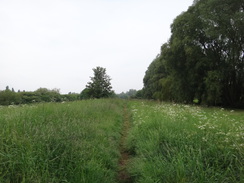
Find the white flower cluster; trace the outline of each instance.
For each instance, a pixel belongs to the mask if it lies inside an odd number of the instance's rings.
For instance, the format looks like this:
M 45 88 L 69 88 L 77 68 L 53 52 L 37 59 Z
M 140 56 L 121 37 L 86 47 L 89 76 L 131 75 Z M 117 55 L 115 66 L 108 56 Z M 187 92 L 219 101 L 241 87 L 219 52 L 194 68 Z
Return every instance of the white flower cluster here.
M 135 126 L 140 126 L 140 125 L 153 120 L 153 116 L 157 116 L 154 118 L 160 122 L 160 119 L 165 120 L 165 119 L 170 123 L 175 123 L 178 125 L 182 125 L 182 133 L 184 133 L 186 138 L 199 137 L 204 142 L 210 142 L 220 146 L 225 147 L 226 145 L 231 146 L 236 149 L 237 148 L 244 148 L 244 119 L 234 118 L 236 111 L 232 110 L 228 110 L 223 108 L 205 108 L 197 106 L 192 106 L 180 104 L 165 103 L 161 104 L 149 105 L 142 103 L 142 105 L 136 105 L 132 107 L 133 121 Z M 186 128 L 189 126 L 190 130 Z M 146 119 L 150 117 L 150 119 Z

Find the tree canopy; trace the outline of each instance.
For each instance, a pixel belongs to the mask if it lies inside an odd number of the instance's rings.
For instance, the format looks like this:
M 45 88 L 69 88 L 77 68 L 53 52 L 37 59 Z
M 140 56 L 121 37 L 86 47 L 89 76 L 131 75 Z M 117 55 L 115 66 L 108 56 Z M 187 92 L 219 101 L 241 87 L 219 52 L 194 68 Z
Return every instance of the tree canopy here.
M 129 99 L 138 97 L 136 96 L 138 91 L 134 89 L 130 89 L 129 91 L 120 93 L 121 94 L 117 94 L 117 97 L 124 99 Z
M 110 75 L 109 77 L 106 73 L 106 69 L 102 67 L 95 67 L 97 68 L 93 68 L 94 74 L 94 75 L 95 76 L 91 77 L 91 81 L 87 83 L 86 87 L 81 93 L 81 98 L 106 98 L 110 97 L 114 95 L 114 91 L 113 93 L 112 88 L 110 81 L 111 81 Z
M 211 105 L 221 105 L 237 107 L 244 106 L 244 28 L 244 1 L 236 0 L 196 0 L 191 7 L 176 18 L 171 26 L 171 30 L 172 34 L 168 42 L 161 47 L 161 52 L 153 62 L 149 66 L 144 78 L 144 87 L 143 89 L 145 97 L 163 100 L 173 100 L 179 102 L 185 102 L 189 103 L 196 99 L 200 102 Z

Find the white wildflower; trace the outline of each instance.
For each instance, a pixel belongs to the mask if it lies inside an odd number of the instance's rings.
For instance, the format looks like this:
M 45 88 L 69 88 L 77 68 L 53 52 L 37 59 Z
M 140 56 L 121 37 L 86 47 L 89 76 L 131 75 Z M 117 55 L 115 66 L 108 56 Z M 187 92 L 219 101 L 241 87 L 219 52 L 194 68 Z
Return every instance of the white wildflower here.
M 201 139 L 206 142 L 208 140 L 204 137 Z

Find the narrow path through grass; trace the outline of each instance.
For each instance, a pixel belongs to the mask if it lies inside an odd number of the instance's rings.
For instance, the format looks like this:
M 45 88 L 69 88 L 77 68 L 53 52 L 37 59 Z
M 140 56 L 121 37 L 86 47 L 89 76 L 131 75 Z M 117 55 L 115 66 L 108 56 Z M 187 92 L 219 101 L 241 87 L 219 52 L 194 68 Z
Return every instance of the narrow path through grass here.
M 128 110 L 126 106 L 124 108 L 124 119 L 122 132 L 120 144 L 120 152 L 121 156 L 119 162 L 119 168 L 118 181 L 121 183 L 129 183 L 133 182 L 132 179 L 129 174 L 126 167 L 127 167 L 128 162 L 130 157 L 130 155 L 125 146 L 126 138 L 127 140 L 128 131 L 130 127 L 130 120 Z

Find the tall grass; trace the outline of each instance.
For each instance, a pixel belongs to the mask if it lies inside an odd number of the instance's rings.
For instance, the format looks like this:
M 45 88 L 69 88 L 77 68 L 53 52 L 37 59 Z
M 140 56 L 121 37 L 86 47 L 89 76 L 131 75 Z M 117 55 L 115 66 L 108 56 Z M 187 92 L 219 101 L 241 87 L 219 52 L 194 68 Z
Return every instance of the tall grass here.
M 0 107 L 0 183 L 16 183 L 69 182 L 76 183 L 80 182 L 89 183 L 103 182 L 110 183 L 118 182 L 119 161 L 120 155 L 120 143 L 124 116 L 124 105 L 129 105 L 132 123 L 128 135 L 126 146 L 132 156 L 128 168 L 134 182 L 147 183 L 166 182 L 173 183 L 193 182 L 197 183 L 210 182 L 242 182 L 244 178 L 244 112 L 215 108 L 204 108 L 193 106 L 165 103 L 161 104 L 147 101 L 127 101 L 103 99 L 99 100 L 87 100 L 62 104 L 52 103 L 18 106 Z
M 12 183 L 29 182 L 33 183 L 54 182 L 89 182 L 94 183 L 99 182 L 116 182 L 117 171 L 119 155 L 119 148 L 120 132 L 122 127 L 123 115 L 123 103 L 118 100 L 103 100 L 102 99 L 59 104 L 55 103 L 50 103 L 22 106 L 18 106 L 0 107 L 0 182 Z
M 198 183 L 205 182 L 242 182 L 244 179 L 244 111 L 233 111 L 216 108 L 204 108 L 193 106 L 165 103 L 161 104 L 150 102 L 132 101 L 130 105 L 133 117 L 133 126 L 130 131 L 128 140 L 127 147 L 134 156 L 130 164 L 129 170 L 136 182 L 147 183 L 153 183 L 160 182 L 167 183 L 194 182 Z

